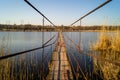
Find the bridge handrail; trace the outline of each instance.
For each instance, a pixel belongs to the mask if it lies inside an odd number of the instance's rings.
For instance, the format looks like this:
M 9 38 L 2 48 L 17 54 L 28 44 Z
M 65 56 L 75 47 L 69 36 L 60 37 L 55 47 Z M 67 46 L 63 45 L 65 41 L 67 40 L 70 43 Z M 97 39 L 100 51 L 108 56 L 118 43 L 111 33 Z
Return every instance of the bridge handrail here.
M 75 44 L 75 46 L 77 49 L 79 53 L 87 55 L 93 58 L 97 58 L 95 59 L 100 60 L 106 61 L 115 65 L 120 66 L 120 62 L 114 61 L 109 60 L 104 58 L 100 58 L 91 54 L 92 53 L 87 53 L 84 51 L 80 51 L 80 46 L 77 44 L 70 38 L 66 35 L 64 35 L 67 39 L 71 41 L 74 46 Z M 78 47 L 79 47 L 79 48 L 78 49 Z
M 22 54 L 24 54 L 28 52 L 34 51 L 40 49 L 50 46 L 56 42 L 56 39 L 53 43 L 49 44 L 48 44 L 50 41 L 54 39 L 56 35 L 55 35 L 52 37 L 40 47 L 32 49 L 19 52 L 7 55 L 3 56 L 0 57 L 0 60 L 6 59 L 12 57 Z M 46 45 L 47 44 L 49 45 Z
M 81 68 L 78 60 L 75 55 L 72 54 L 72 56 L 75 61 L 80 71 L 82 74 L 85 80 L 87 80 L 86 76 L 85 75 Z M 69 47 L 71 51 L 71 49 L 74 49 L 72 47 L 70 47 L 70 45 L 67 44 Z M 70 54 L 70 53 L 69 53 Z M 71 56 L 71 55 L 70 55 Z M 72 62 L 71 63 L 72 63 Z
M 44 57 L 43 58 L 45 62 L 46 60 L 49 55 L 50 54 L 47 55 Z M 55 45 L 57 41 L 57 40 L 58 36 L 54 42 Z M 51 43 L 51 45 L 52 45 L 52 44 Z
M 75 69 L 74 69 L 72 61 L 68 52 L 67 51 L 67 56 L 71 66 L 71 68 L 75 77 L 76 74 Z M 76 77 L 75 78 L 76 80 Z

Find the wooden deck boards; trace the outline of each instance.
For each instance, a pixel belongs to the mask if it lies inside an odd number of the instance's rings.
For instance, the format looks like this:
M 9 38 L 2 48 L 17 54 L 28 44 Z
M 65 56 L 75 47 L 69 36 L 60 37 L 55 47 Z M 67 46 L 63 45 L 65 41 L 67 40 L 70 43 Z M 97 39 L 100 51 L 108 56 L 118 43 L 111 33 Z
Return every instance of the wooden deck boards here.
M 56 48 L 52 56 L 52 61 L 49 68 L 49 73 L 46 78 L 46 80 L 72 80 L 73 78 L 71 68 L 67 57 L 66 48 L 64 43 L 64 39 L 62 33 L 63 32 L 59 32 L 58 42 L 56 46 Z

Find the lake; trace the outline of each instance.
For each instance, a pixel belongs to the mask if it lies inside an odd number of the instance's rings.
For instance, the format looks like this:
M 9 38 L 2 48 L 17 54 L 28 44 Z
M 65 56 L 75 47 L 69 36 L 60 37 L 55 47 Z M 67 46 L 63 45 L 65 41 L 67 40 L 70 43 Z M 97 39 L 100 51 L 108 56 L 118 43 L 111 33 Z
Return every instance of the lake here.
M 71 64 L 75 65 L 73 67 L 74 71 L 75 69 L 76 74 L 82 75 L 83 73 L 90 79 L 94 79 L 94 78 L 102 80 L 105 75 L 104 74 L 104 73 L 97 64 L 103 65 L 103 61 L 97 61 L 95 58 L 91 57 L 90 57 L 82 52 L 83 51 L 89 53 L 91 53 L 90 46 L 91 48 L 92 44 L 96 43 L 98 40 L 101 33 L 102 32 L 63 32 L 65 41 L 66 43 L 67 52 L 71 60 Z M 42 68 L 41 69 L 42 61 L 42 57 L 43 49 L 38 49 L 40 50 L 37 50 L 20 55 L 4 60 L 0 61 L 0 64 L 2 67 L 0 71 L 1 71 L 7 68 L 7 72 L 4 72 L 5 76 L 3 76 L 1 73 L 0 76 L 1 74 L 3 79 L 3 77 L 7 76 L 8 72 L 11 75 L 10 78 L 15 77 L 15 79 L 20 79 L 20 76 L 25 76 L 25 77 L 22 77 L 24 80 L 26 76 L 27 76 L 27 79 L 40 79 L 41 76 L 40 76 Z M 37 48 L 42 46 L 42 32 L 0 32 L 0 52 L 1 52 L 0 56 L 11 54 L 31 49 Z M 52 55 L 52 54 L 54 50 L 55 46 L 54 44 L 45 48 L 44 49 L 44 70 L 46 76 L 48 69 L 48 68 Z M 48 43 L 49 44 L 53 43 L 56 40 L 58 32 L 44 32 L 44 43 L 48 41 L 52 36 L 56 35 L 55 38 Z M 69 40 L 66 38 L 68 37 L 75 42 L 74 43 L 81 47 L 80 48 L 81 52 L 79 52 L 75 45 Z M 109 64 L 107 63 L 102 67 L 106 68 Z M 81 68 L 81 70 L 78 70 L 78 66 L 82 67 Z M 110 68 L 116 67 L 116 69 L 119 69 L 119 67 L 114 66 Z M 78 78 L 83 79 L 84 76 L 81 76 Z M 109 32 L 109 34 L 114 34 L 114 32 Z M 79 65 L 75 62 L 78 61 Z M 14 76 L 16 75 L 14 74 L 18 74 L 20 75 Z M 74 57 L 77 59 L 76 61 L 74 58 Z M 95 72 L 95 68 L 96 70 L 96 75 Z M 4 64 L 3 66 L 2 64 Z M 7 64 L 7 67 L 6 66 Z

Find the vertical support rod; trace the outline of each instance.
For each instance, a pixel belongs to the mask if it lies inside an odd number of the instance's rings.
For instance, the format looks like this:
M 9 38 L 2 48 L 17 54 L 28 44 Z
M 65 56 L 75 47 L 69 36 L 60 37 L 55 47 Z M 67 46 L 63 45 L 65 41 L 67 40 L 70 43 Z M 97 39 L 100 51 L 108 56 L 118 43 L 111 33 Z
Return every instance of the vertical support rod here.
M 72 40 L 72 31 L 70 36 L 71 38 Z M 72 42 L 71 45 L 72 47 Z
M 42 25 L 43 23 L 42 34 L 42 43 L 43 47 L 42 54 L 42 80 L 44 80 L 44 59 L 43 61 L 44 57 L 44 44 L 43 46 L 44 42 L 44 16 L 42 21 L 43 21 Z
M 80 19 L 80 28 L 82 24 L 81 22 L 82 22 Z
M 79 50 L 81 47 L 81 31 L 79 29 L 79 47 L 80 45 Z M 80 27 L 81 27 L 81 19 L 80 21 Z M 80 29 L 81 29 L 81 28 L 80 28 Z
M 51 60 L 52 58 L 52 44 L 51 46 Z M 50 37 L 52 37 L 52 32 L 50 32 Z

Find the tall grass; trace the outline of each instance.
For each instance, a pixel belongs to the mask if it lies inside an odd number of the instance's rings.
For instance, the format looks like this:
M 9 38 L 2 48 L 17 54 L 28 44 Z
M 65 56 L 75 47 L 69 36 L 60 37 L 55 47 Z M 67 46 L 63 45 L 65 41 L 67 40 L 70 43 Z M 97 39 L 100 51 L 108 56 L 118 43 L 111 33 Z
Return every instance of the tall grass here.
M 25 54 L 10 58 L 2 60 L 0 60 L 0 80 L 31 80 L 38 79 L 40 80 L 40 75 L 41 67 L 37 65 L 40 65 L 41 62 L 38 62 L 37 56 L 36 59 L 32 58 L 38 55 L 32 54 L 35 52 L 31 52 L 28 58 L 26 55 L 27 55 L 29 54 Z M 0 56 L 3 56 L 9 54 L 9 51 L 7 51 L 7 53 L 6 54 L 6 50 L 8 50 L 10 49 L 7 49 L 7 47 L 8 45 L 5 44 L 8 42 L 10 42 L 4 37 L 3 37 L 0 47 Z M 25 50 L 24 48 L 23 50 Z
M 118 31 L 113 32 L 109 32 L 104 29 L 100 34 L 99 39 L 92 45 L 92 49 L 95 53 L 99 53 L 99 56 L 102 58 L 107 59 L 113 61 L 120 62 L 120 35 Z M 120 78 L 120 67 L 106 61 L 99 61 L 95 59 L 94 60 L 94 72 L 98 72 L 96 74 L 100 73 L 99 74 L 99 77 L 100 75 L 102 79 L 107 80 L 119 80 Z
M 43 59 L 47 60 L 44 62 L 45 68 L 44 67 L 45 72 L 43 73 L 42 73 L 41 63 L 42 65 L 41 58 L 41 51 L 43 50 L 36 50 L 38 51 L 34 51 L 24 54 L 20 55 L 10 58 L 2 60 L 0 60 L 0 80 L 41 80 L 42 76 L 43 78 L 42 74 L 45 76 L 46 76 L 48 68 L 48 65 L 46 65 L 51 60 L 50 57 L 46 59 L 45 59 L 46 57 Z M 9 51 L 8 52 L 7 54 L 6 52 L 6 48 L 7 48 L 8 45 L 5 45 L 7 44 L 5 43 L 10 41 L 6 40 L 6 38 L 3 38 L 0 46 L 0 56 L 3 56 L 9 54 L 9 52 Z M 51 54 L 54 51 L 50 51 L 51 49 L 50 47 L 50 50 L 46 53 L 45 51 L 45 55 Z M 24 47 L 23 51 L 26 50 Z M 49 48 L 44 48 L 47 49 Z M 7 49 L 8 50 L 11 50 L 9 49 Z
M 0 79 L 6 80 L 11 77 L 7 74 L 10 74 L 10 70 L 9 67 L 10 69 L 9 65 L 10 66 L 8 58 L 7 60 L 4 60 L 0 61 Z M 5 54 L 5 37 L 3 37 L 2 42 L 0 48 L 0 56 L 4 56 Z

